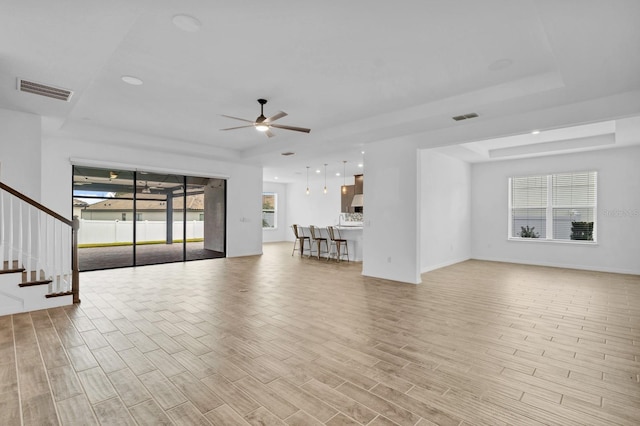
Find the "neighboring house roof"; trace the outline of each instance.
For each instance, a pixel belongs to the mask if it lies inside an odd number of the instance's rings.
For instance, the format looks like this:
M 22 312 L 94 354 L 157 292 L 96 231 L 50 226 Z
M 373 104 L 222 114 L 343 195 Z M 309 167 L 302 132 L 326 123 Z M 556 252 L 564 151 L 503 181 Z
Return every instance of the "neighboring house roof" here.
M 89 211 L 123 211 L 121 212 L 133 211 L 133 201 L 129 199 L 107 199 L 87 206 L 84 210 Z M 166 201 L 152 200 L 137 199 L 136 211 L 164 211 L 166 208 Z M 204 211 L 204 197 L 202 194 L 187 196 L 187 211 Z M 182 211 L 184 197 L 178 197 L 173 200 L 173 207 L 174 211 Z
M 82 200 L 81 200 L 74 198 L 73 201 L 73 207 L 85 207 L 89 205 L 88 203 Z

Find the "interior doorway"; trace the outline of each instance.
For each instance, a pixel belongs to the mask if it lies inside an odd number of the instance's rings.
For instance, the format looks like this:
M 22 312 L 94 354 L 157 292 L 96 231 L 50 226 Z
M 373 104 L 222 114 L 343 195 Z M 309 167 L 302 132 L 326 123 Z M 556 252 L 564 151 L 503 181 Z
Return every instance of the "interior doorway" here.
M 222 179 L 176 175 L 153 172 L 119 170 L 73 166 L 73 215 L 80 219 L 79 240 L 79 269 L 83 271 L 225 257 L 226 251 L 226 181 Z

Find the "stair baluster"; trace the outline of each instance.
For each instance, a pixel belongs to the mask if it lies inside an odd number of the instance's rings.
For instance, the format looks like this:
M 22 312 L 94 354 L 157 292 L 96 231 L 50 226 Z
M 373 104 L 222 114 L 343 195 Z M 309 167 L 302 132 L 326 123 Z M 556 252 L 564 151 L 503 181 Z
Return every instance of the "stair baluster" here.
M 79 277 L 77 261 L 77 223 L 65 218 L 12 188 L 0 182 L 0 277 L 4 277 L 0 282 L 0 315 L 50 307 L 79 302 Z M 43 300 L 36 300 L 32 297 L 39 297 Z

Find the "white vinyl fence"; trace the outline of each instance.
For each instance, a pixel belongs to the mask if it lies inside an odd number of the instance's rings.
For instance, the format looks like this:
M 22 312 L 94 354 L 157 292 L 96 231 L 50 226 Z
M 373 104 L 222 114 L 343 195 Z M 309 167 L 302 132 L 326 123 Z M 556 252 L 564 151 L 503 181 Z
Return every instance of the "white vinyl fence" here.
M 78 244 L 127 243 L 133 243 L 133 221 L 103 220 L 91 220 L 81 219 L 78 235 Z M 137 221 L 137 242 L 154 241 L 165 241 L 166 235 L 166 222 L 162 221 L 146 221 Z M 187 221 L 186 234 L 186 239 L 200 238 L 204 238 L 204 221 Z M 173 221 L 173 240 L 181 240 L 183 237 L 183 221 Z

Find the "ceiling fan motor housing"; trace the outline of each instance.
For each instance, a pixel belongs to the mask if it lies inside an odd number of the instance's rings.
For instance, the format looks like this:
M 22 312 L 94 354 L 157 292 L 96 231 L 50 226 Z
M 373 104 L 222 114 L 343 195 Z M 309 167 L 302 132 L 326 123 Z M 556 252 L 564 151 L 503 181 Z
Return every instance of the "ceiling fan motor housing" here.
M 268 102 L 267 101 L 266 99 L 259 99 L 257 100 L 261 106 L 261 115 L 256 119 L 256 123 L 261 123 L 267 118 L 264 116 L 263 109 L 264 105 Z

